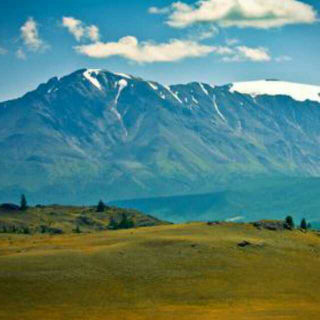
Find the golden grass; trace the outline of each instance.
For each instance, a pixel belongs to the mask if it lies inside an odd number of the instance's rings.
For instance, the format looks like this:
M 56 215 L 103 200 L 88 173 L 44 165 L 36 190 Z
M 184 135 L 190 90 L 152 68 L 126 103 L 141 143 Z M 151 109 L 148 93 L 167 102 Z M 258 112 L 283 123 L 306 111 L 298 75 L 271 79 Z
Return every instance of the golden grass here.
M 61 320 L 148 319 L 156 320 L 201 319 L 238 320 L 269 319 L 319 319 L 320 309 L 320 237 L 313 233 L 260 231 L 249 225 L 226 224 L 214 226 L 196 223 L 184 225 L 175 225 L 88 234 L 55 236 L 37 235 L 32 236 L 0 235 L 0 319 L 13 320 Z M 244 240 L 249 241 L 254 245 L 240 249 L 236 244 Z
M 120 223 L 124 213 L 136 226 L 150 225 L 159 225 L 168 224 L 168 223 L 142 213 L 135 210 L 110 207 L 105 208 L 104 212 L 96 212 L 96 207 L 79 207 L 52 205 L 38 208 L 40 207 L 31 207 L 26 211 L 23 212 L 19 211 L 8 212 L 2 211 L 0 213 L 0 234 L 3 229 L 3 226 L 10 230 L 10 226 L 14 225 L 19 231 L 14 233 L 23 233 L 23 227 L 27 227 L 30 233 L 41 233 L 40 225 L 61 230 L 64 233 L 73 233 L 78 225 L 82 233 L 95 232 L 98 230 L 105 230 L 109 225 L 111 218 Z M 85 218 L 89 221 L 87 223 L 83 222 L 81 218 Z

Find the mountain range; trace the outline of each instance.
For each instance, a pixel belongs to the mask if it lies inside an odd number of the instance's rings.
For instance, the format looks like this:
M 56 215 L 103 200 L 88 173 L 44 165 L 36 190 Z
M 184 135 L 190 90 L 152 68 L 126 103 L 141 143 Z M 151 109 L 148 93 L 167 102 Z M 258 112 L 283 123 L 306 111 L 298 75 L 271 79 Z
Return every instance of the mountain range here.
M 223 192 L 235 185 L 240 186 L 254 180 L 275 179 L 312 179 L 320 176 L 320 87 L 286 82 L 273 79 L 216 86 L 197 82 L 168 86 L 152 81 L 146 81 L 138 77 L 96 69 L 82 69 L 59 79 L 55 77 L 20 98 L 0 103 L 0 201 L 14 200 L 22 193 L 26 193 L 31 202 L 87 204 L 94 203 L 100 198 L 110 201 L 136 198 L 165 197 Z

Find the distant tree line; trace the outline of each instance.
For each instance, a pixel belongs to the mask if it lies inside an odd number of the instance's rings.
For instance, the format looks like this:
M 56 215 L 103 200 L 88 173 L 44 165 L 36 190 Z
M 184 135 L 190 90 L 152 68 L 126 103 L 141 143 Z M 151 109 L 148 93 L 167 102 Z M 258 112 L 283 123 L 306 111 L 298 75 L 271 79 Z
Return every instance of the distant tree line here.
M 303 218 L 300 223 L 299 228 L 302 230 L 307 231 L 307 230 L 312 228 L 312 227 L 311 223 L 307 223 L 307 220 L 304 218 Z M 291 229 L 293 229 L 295 228 L 295 224 L 294 220 L 292 216 L 287 216 L 285 220 L 286 225 Z
M 134 224 L 133 220 L 128 218 L 126 214 L 122 214 L 122 218 L 119 222 L 115 220 L 115 219 L 111 217 L 109 225 L 109 229 L 115 230 L 122 229 L 126 229 L 133 228 Z M 289 215 L 285 219 L 285 224 L 288 229 L 294 229 L 296 226 L 293 217 Z M 28 207 L 26 196 L 22 193 L 20 200 L 20 207 L 19 207 L 21 211 L 25 211 L 29 208 Z M 305 218 L 303 218 L 300 223 L 299 228 L 304 231 L 308 231 L 307 230 L 312 228 L 312 226 L 310 222 L 309 224 Z M 102 200 L 100 200 L 97 205 L 96 208 L 96 212 L 103 213 L 107 207 L 108 208 Z M 82 232 L 81 231 L 78 225 L 74 231 L 74 232 L 78 233 Z M 23 230 L 23 233 L 29 233 L 29 230 Z M 6 232 L 8 230 L 2 230 L 2 232 Z

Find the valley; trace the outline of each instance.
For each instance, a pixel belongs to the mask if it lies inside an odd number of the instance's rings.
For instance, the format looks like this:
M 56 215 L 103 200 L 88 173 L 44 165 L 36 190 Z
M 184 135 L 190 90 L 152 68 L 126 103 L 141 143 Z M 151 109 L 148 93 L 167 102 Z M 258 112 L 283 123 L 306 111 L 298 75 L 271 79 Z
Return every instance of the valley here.
M 320 190 L 320 179 L 316 177 L 284 177 L 244 179 L 214 192 L 202 193 L 179 195 L 167 197 L 157 197 L 130 199 L 126 200 L 112 201 L 109 203 L 125 208 L 133 208 L 164 219 L 174 222 L 220 220 L 227 220 L 241 222 L 248 222 L 260 219 L 266 217 L 270 219 L 281 219 L 287 215 L 292 215 L 296 220 L 300 220 L 304 217 L 308 219 L 311 223 L 319 226 Z

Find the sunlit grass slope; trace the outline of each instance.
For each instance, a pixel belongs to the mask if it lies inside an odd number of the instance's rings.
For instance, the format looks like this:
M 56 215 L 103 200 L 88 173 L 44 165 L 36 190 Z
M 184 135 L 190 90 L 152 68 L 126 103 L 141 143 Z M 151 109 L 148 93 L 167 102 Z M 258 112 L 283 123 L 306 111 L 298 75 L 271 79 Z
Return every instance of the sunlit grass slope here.
M 69 206 L 52 205 L 46 206 L 29 207 L 25 212 L 20 210 L 10 211 L 0 208 L 0 233 L 6 232 L 11 233 L 71 233 L 76 231 L 81 232 L 92 232 L 106 230 L 110 227 L 110 222 L 113 220 L 120 223 L 124 216 L 136 227 L 151 226 L 161 225 L 168 223 L 153 217 L 134 210 L 111 207 L 106 206 L 102 212 L 97 212 L 96 207 L 81 207 Z
M 63 320 L 103 320 L 126 319 L 130 320 L 205 319 L 233 320 L 274 319 L 319 319 L 320 309 L 320 237 L 315 233 L 258 230 L 250 225 L 225 224 L 210 226 L 200 223 L 180 225 L 168 225 L 146 228 L 83 234 L 68 234 L 56 236 L 42 235 L 0 235 L 0 319 L 13 320 Z M 252 244 L 241 249 L 238 243 L 245 240 Z

